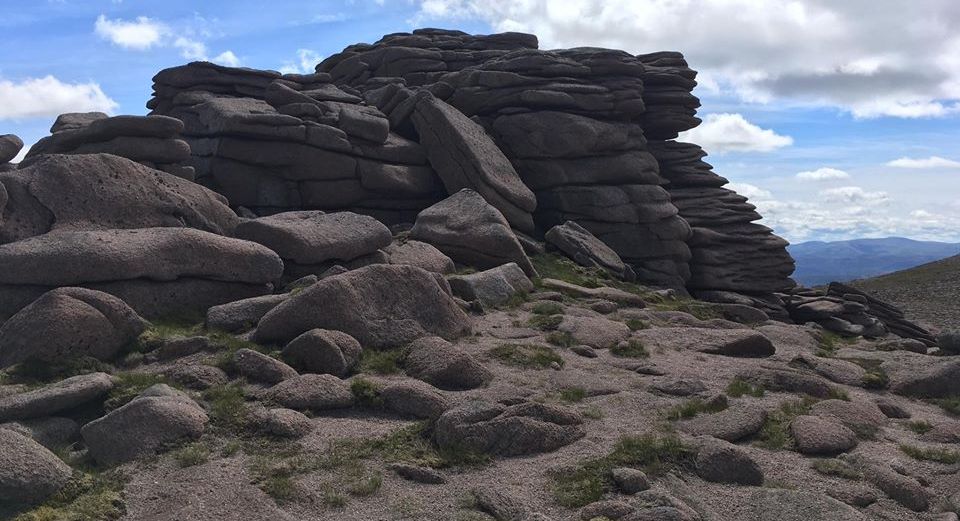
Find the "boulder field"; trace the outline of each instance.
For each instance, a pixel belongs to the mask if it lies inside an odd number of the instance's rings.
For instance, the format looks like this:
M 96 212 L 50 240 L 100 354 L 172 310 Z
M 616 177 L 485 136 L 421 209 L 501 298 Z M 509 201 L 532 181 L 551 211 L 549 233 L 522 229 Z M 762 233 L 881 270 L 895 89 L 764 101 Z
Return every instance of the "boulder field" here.
M 64 113 L 17 164 L 24 143 L 14 135 L 0 135 L 0 518 L 137 520 L 276 519 L 575 520 L 956 520 L 960 509 L 960 366 L 953 332 L 929 332 L 902 310 L 842 283 L 819 289 L 797 287 L 785 241 L 760 224 L 757 210 L 705 161 L 706 151 L 675 139 L 698 124 L 695 72 L 677 51 L 639 55 L 602 48 L 540 50 L 533 34 L 478 35 L 424 28 L 349 47 L 323 60 L 312 74 L 290 74 L 196 62 L 158 72 L 146 116 Z

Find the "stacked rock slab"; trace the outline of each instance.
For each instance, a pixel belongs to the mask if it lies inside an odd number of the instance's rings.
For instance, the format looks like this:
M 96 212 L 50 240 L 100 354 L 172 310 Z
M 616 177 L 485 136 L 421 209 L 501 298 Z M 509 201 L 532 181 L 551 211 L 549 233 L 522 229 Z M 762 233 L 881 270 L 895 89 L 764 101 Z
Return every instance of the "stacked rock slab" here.
M 332 85 L 328 74 L 282 75 L 276 72 L 223 67 L 201 61 L 164 70 L 154 76 L 154 97 L 147 105 L 154 113 L 176 117 L 184 122 L 183 136 L 192 149 L 191 163 L 197 171 L 197 181 L 225 195 L 234 206 L 245 206 L 262 215 L 295 209 L 346 210 L 372 215 L 387 223 L 411 222 L 416 213 L 442 197 L 442 187 L 419 144 L 390 131 L 388 118 L 375 107 L 367 106 L 359 96 Z
M 649 149 L 659 162 L 661 175 L 670 182 L 667 187 L 673 203 L 694 231 L 688 242 L 692 256 L 690 262 L 691 277 L 687 285 L 693 292 L 715 292 L 704 296 L 713 299 L 717 297 L 716 292 L 734 292 L 767 297 L 773 293 L 790 289 L 795 284 L 789 277 L 794 268 L 794 262 L 786 250 L 787 242 L 774 234 L 771 229 L 753 222 L 762 218 L 746 198 L 724 187 L 728 180 L 712 172 L 712 166 L 702 160 L 707 154 L 697 145 L 672 141 L 650 141 Z
M 436 96 L 484 126 L 514 166 L 523 182 L 535 193 L 538 205 L 533 217 L 541 231 L 571 219 L 611 246 L 620 256 L 637 268 L 639 278 L 649 283 L 681 286 L 688 276 L 686 239 L 691 233 L 660 184 L 656 161 L 646 150 L 641 122 L 646 110 L 642 98 L 644 65 L 626 52 L 601 49 L 574 49 L 550 52 L 536 50 L 536 38 L 531 35 L 472 36 L 457 32 L 430 30 L 386 37 L 373 45 L 355 45 L 319 64 L 318 71 L 328 71 L 336 81 L 361 89 L 399 124 L 412 109 L 411 95 L 398 85 L 425 86 Z M 385 60 L 392 56 L 419 56 L 391 69 Z M 492 41 L 498 44 L 492 48 L 484 47 Z
M 190 146 L 179 137 L 184 125 L 177 119 L 161 116 L 132 116 L 128 115 L 111 117 L 99 112 L 85 113 L 69 113 L 59 116 L 51 129 L 52 135 L 43 138 L 32 147 L 25 157 L 25 163 L 29 164 L 31 159 L 44 154 L 81 154 L 106 153 L 120 156 L 189 180 L 194 180 L 194 170 L 184 164 L 191 156 Z
M 827 290 L 827 295 L 834 298 L 840 298 L 847 302 L 857 302 L 867 307 L 868 313 L 884 324 L 887 330 L 903 338 L 910 338 L 921 341 L 928 346 L 934 346 L 938 345 L 936 337 L 924 328 L 906 319 L 903 311 L 892 305 L 850 286 L 837 282 L 831 282 Z

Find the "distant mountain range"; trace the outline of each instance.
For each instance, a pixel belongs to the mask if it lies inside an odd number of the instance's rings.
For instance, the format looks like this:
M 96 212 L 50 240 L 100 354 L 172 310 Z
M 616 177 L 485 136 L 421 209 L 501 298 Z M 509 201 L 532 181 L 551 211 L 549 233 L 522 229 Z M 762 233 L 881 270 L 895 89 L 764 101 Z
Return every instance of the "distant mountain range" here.
M 793 277 L 803 285 L 812 286 L 823 284 L 833 281 L 847 281 L 890 273 L 933 261 L 960 254 L 960 244 L 926 241 L 919 241 L 896 237 L 877 239 L 861 239 L 829 242 L 813 241 L 795 244 L 787 248 L 796 261 L 797 267 Z

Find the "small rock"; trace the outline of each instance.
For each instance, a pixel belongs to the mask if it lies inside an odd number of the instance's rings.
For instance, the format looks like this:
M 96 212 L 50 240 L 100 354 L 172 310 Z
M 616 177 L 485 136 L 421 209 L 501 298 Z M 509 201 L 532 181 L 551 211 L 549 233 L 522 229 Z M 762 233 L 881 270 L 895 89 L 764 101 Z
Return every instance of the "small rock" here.
M 253 328 L 264 315 L 287 299 L 289 295 L 284 294 L 280 295 L 264 295 L 240 300 L 212 307 L 208 309 L 206 316 L 206 328 L 230 332 L 234 332 Z
M 57 492 L 71 479 L 72 469 L 51 452 L 38 443 L 19 433 L 8 429 L 0 429 L 0 502 L 8 504 L 19 503 L 32 504 L 43 500 Z
M 561 407 L 531 402 L 510 406 L 495 404 L 477 400 L 447 411 L 437 421 L 434 437 L 437 444 L 442 448 L 458 447 L 479 452 L 503 456 L 516 456 L 549 452 L 569 444 L 583 437 L 582 419 L 578 413 Z
M 588 267 L 599 267 L 621 280 L 632 281 L 636 279 L 636 275 L 631 267 L 623 262 L 619 255 L 602 241 L 574 221 L 567 221 L 561 225 L 557 225 L 549 229 L 545 235 L 546 241 L 557 248 L 580 265 Z
M 307 374 L 285 380 L 268 389 L 264 394 L 264 398 L 277 404 L 290 409 L 319 411 L 349 407 L 353 405 L 353 395 L 349 388 L 343 381 L 336 377 L 328 374 Z
M 496 307 L 508 303 L 514 296 L 528 293 L 534 289 L 533 284 L 516 263 L 511 262 L 494 268 L 466 275 L 454 275 L 447 278 L 454 295 L 467 301 L 479 301 L 484 307 Z
M 949 354 L 960 354 L 960 330 L 948 330 L 942 332 L 937 338 L 938 343 L 941 350 Z
M 737 441 L 758 432 L 763 426 L 768 415 L 763 408 L 742 405 L 738 405 L 716 413 L 700 415 L 694 418 L 677 423 L 677 428 L 682 431 L 695 436 L 701 436 L 705 435 L 731 442 Z
M 618 310 L 619 306 L 614 302 L 608 300 L 600 299 L 590 304 L 590 309 L 599 313 L 605 314 L 609 314 L 614 312 Z
M 300 335 L 289 342 L 283 350 L 282 355 L 291 365 L 299 371 L 307 373 L 328 374 L 340 377 L 346 376 L 358 363 L 363 348 L 352 336 L 340 331 L 321 329 L 313 329 Z
M 853 449 L 858 444 L 856 434 L 851 430 L 839 422 L 813 416 L 800 416 L 792 421 L 790 426 L 791 432 L 796 442 L 798 450 L 805 454 L 835 454 Z
M 875 402 L 879 409 L 889 418 L 902 419 L 906 419 L 911 417 L 911 413 L 907 409 L 891 400 L 887 398 L 878 398 Z
M 708 388 L 702 381 L 698 380 L 677 378 L 678 379 L 667 379 L 658 381 L 650 385 L 651 389 L 667 395 L 685 397 L 705 392 Z
M 570 351 L 578 355 L 588 358 L 597 358 L 598 356 L 597 352 L 591 347 L 586 345 L 577 345 L 570 348 Z
M 450 406 L 447 400 L 432 386 L 424 382 L 414 380 L 394 383 L 389 384 L 382 389 L 380 395 L 383 399 L 386 408 L 403 416 L 421 419 L 435 419 L 445 412 Z
M 865 521 L 866 517 L 856 509 L 824 494 L 809 491 L 765 488 L 758 488 L 750 491 L 750 495 L 743 499 L 743 503 L 747 508 L 739 519 L 754 521 L 809 521 L 818 520 L 841 521 Z
M 193 337 L 177 337 L 165 340 L 160 345 L 154 352 L 159 360 L 170 360 L 184 357 L 206 350 L 209 346 L 210 342 L 208 337 L 202 336 L 195 336 Z
M 569 333 L 577 343 L 583 344 L 600 349 L 613 347 L 630 337 L 631 329 L 623 323 L 600 317 L 575 316 L 565 315 L 558 327 L 559 331 Z
M 899 338 L 897 339 L 881 341 L 876 344 L 876 349 L 882 351 L 895 351 L 900 350 L 923 354 L 927 353 L 928 348 L 924 343 L 914 339 L 903 339 Z
M 611 470 L 611 475 L 614 483 L 620 491 L 626 494 L 633 494 L 650 488 L 650 483 L 645 473 L 636 469 L 625 467 L 619 467 Z
M 699 476 L 708 481 L 723 483 L 732 483 L 757 486 L 762 485 L 764 480 L 763 473 L 759 466 L 746 450 L 728 442 L 708 437 L 697 438 L 700 444 L 696 459 L 696 471 Z
M 407 374 L 413 377 L 427 382 L 441 389 L 448 390 L 463 390 L 472 389 L 483 385 L 493 378 L 492 373 L 473 357 L 469 354 L 439 337 L 427 337 L 415 341 L 408 346 L 408 352 L 404 364 Z
M 296 370 L 284 363 L 269 356 L 247 348 L 242 348 L 235 353 L 232 362 L 233 368 L 239 374 L 249 380 L 271 385 L 275 384 L 298 375 Z
M 634 512 L 637 509 L 629 503 L 619 500 L 602 500 L 590 504 L 582 508 L 580 512 L 580 519 L 583 521 L 589 521 L 598 518 L 607 518 L 612 520 L 616 520 L 624 517 Z
M 446 481 L 443 475 L 439 472 L 433 469 L 409 464 L 395 463 L 387 467 L 399 476 L 407 480 L 419 483 L 428 484 L 442 484 Z
M 891 468 L 880 463 L 866 463 L 863 470 L 865 479 L 903 506 L 917 512 L 927 510 L 929 503 L 928 495 L 921 484 L 914 478 L 897 473 Z
M 250 410 L 250 425 L 259 432 L 269 435 L 286 438 L 301 438 L 312 430 L 312 424 L 309 418 L 300 412 L 291 409 L 255 407 Z
M 449 257 L 433 246 L 424 242 L 413 240 L 408 240 L 402 243 L 394 242 L 383 250 L 389 255 L 391 264 L 409 265 L 418 267 L 427 271 L 443 274 L 447 274 L 455 272 L 455 264 Z
M 879 499 L 878 495 L 873 489 L 861 486 L 854 487 L 845 487 L 831 488 L 827 490 L 827 494 L 834 498 L 847 504 L 853 506 L 860 508 L 864 508 L 874 503 Z
M 167 377 L 180 384 L 192 389 L 203 390 L 218 385 L 226 384 L 229 380 L 229 378 L 224 371 L 219 368 L 202 364 L 178 365 L 165 373 Z

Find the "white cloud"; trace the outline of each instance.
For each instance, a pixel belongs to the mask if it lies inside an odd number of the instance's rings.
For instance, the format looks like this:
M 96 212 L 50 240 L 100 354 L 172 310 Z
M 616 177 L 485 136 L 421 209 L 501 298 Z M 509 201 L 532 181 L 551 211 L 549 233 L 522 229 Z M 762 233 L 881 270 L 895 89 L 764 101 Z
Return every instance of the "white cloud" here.
M 477 19 L 489 23 L 497 31 L 513 30 L 537 33 L 543 48 L 582 46 L 611 47 L 638 54 L 672 48 L 684 52 L 692 67 L 701 71 L 712 87 L 735 93 L 745 100 L 763 102 L 784 99 L 799 103 L 839 107 L 858 117 L 894 116 L 907 118 L 943 116 L 960 111 L 960 15 L 956 0 L 927 0 L 911 4 L 909 15 L 902 9 L 866 1 L 804 0 L 700 0 L 696 1 L 632 0 L 419 0 L 420 10 L 411 22 L 417 25 L 454 20 Z
M 173 46 L 180 50 L 181 56 L 190 60 L 207 60 L 207 49 L 205 43 L 193 39 L 181 36 L 176 38 L 173 42 Z
M 297 50 L 296 54 L 297 58 L 296 62 L 292 61 L 287 61 L 279 68 L 279 72 L 286 74 L 307 74 L 315 72 L 315 66 L 322 60 L 322 56 L 315 51 L 310 49 L 304 49 L 302 48 Z
M 736 192 L 739 194 L 752 200 L 759 200 L 770 199 L 773 197 L 771 192 L 751 184 L 747 183 L 729 183 L 725 187 Z
M 820 194 L 825 200 L 832 202 L 852 204 L 858 204 L 877 205 L 884 204 L 890 201 L 888 194 L 882 191 L 866 191 L 862 187 L 854 186 L 843 186 L 845 187 L 832 188 L 821 191 Z
M 679 140 L 692 142 L 700 145 L 709 152 L 717 154 L 723 154 L 727 152 L 767 152 L 793 144 L 792 137 L 780 135 L 769 129 L 764 129 L 746 120 L 741 114 L 722 113 L 708 115 L 700 126 L 680 134 Z
M 833 180 L 846 179 L 850 177 L 848 173 L 842 170 L 829 167 L 824 167 L 809 171 L 803 171 L 796 174 L 796 178 L 803 181 L 828 181 Z
M 918 169 L 953 168 L 960 168 L 960 162 L 937 156 L 932 156 L 927 158 L 914 158 L 904 157 L 888 162 L 887 166 L 899 168 Z
M 32 78 L 17 82 L 6 80 L 0 80 L 0 120 L 52 116 L 67 112 L 85 112 L 94 111 L 111 112 L 119 105 L 104 93 L 97 83 L 65 83 L 53 76 L 49 75 L 41 78 Z
M 241 65 L 241 61 L 232 51 L 228 50 L 224 52 L 211 59 L 212 62 L 231 67 L 237 67 Z
M 169 31 L 166 25 L 162 23 L 143 16 L 137 18 L 133 21 L 118 20 L 111 20 L 100 14 L 95 23 L 95 33 L 101 37 L 110 41 L 114 44 L 124 48 L 136 50 L 147 50 L 153 46 L 158 45 Z
M 916 219 L 932 219 L 936 217 L 933 214 L 925 210 L 915 210 L 910 213 L 910 216 Z

